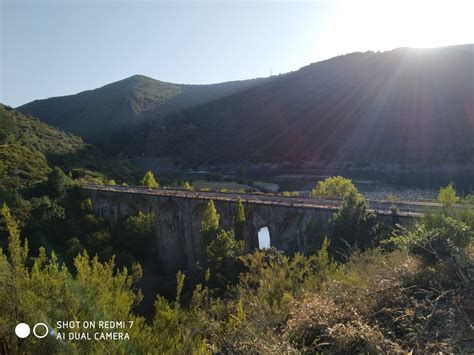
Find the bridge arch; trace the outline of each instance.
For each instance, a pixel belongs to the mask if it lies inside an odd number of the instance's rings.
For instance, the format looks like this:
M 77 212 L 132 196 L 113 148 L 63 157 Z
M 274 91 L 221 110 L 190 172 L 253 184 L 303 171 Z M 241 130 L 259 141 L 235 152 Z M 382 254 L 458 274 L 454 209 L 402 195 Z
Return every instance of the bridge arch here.
M 295 213 L 286 216 L 283 220 L 278 229 L 280 248 L 290 254 L 298 251 L 303 252 L 306 246 L 306 230 L 305 215 L 301 213 Z
M 272 246 L 275 246 L 274 239 L 274 231 L 271 224 L 260 215 L 257 210 L 251 210 L 247 213 L 246 220 L 244 231 L 244 238 L 247 250 L 251 251 L 255 249 Z M 270 240 L 264 240 L 268 238 Z

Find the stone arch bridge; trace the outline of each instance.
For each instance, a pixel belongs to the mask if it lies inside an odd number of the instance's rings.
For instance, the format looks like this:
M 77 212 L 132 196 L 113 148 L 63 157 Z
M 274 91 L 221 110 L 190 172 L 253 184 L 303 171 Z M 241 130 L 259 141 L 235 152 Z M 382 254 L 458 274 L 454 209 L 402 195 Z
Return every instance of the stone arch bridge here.
M 340 201 L 298 197 L 285 197 L 277 195 L 267 195 L 194 191 L 175 189 L 149 189 L 142 187 L 128 187 L 93 185 L 88 185 L 81 188 L 84 194 L 92 200 L 94 213 L 114 223 L 122 216 L 133 215 L 140 211 L 147 213 L 154 212 L 156 216 L 158 262 L 165 272 L 173 273 L 180 269 L 193 271 L 198 263 L 203 261 L 203 247 L 199 230 L 202 217 L 209 200 L 213 200 L 220 217 L 221 226 L 227 230 L 231 229 L 237 199 L 241 198 L 245 209 L 246 221 L 244 228 L 244 238 L 247 249 L 251 250 L 259 247 L 258 232 L 260 228 L 267 227 L 270 235 L 270 245 L 285 252 L 301 251 L 305 252 L 310 244 L 316 242 L 310 240 L 306 229 L 310 221 L 315 221 L 324 226 L 333 213 L 340 207 Z M 396 206 L 399 212 L 395 215 L 390 210 L 392 204 L 385 202 L 373 202 L 369 204 L 377 214 L 377 218 L 389 223 L 407 223 L 421 214 L 420 212 L 428 204 L 418 203 L 400 203 Z

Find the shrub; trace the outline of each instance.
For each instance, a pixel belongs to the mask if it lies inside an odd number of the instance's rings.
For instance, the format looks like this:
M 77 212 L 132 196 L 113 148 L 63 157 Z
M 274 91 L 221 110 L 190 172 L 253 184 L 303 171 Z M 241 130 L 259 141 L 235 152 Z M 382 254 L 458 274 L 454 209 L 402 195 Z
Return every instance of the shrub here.
M 209 244 L 206 248 L 206 253 L 207 261 L 211 274 L 211 281 L 214 286 L 224 291 L 228 285 L 235 284 L 241 271 L 244 269 L 239 257 L 244 254 L 244 242 L 235 240 L 234 231 L 228 231 L 220 230 L 217 235 Z
M 323 181 L 319 181 L 316 186 L 311 192 L 311 196 L 321 198 L 341 198 L 348 193 L 357 193 L 357 189 L 350 179 L 347 179 L 340 176 L 337 176 L 328 178 Z
M 449 207 L 458 202 L 459 202 L 459 198 L 457 195 L 452 183 L 450 183 L 445 187 L 440 189 L 438 196 L 438 201 L 446 207 Z
M 353 191 L 351 191 L 344 196 L 341 208 L 332 217 L 329 222 L 331 230 L 331 248 L 334 255 L 347 250 L 352 247 L 366 248 L 373 242 L 375 221 L 375 214 L 368 212 L 368 205 L 363 196 Z
M 72 181 L 63 171 L 63 170 L 58 167 L 54 167 L 52 171 L 48 175 L 47 179 L 49 189 L 52 194 L 57 197 L 61 197 L 65 195 L 67 188 L 72 185 Z
M 150 189 L 158 188 L 159 187 L 159 183 L 155 180 L 154 174 L 150 171 L 147 171 L 144 176 L 140 182 L 140 185 L 146 187 L 147 187 Z
M 299 196 L 299 192 L 297 191 L 284 191 L 280 194 L 283 196 L 288 197 L 297 197 Z
M 418 224 L 413 231 L 410 231 L 407 235 L 399 237 L 396 241 L 401 246 L 407 247 L 409 251 L 418 256 L 428 265 L 434 265 L 438 263 L 454 257 L 462 249 L 466 248 L 472 241 L 474 237 L 473 231 L 464 222 L 448 217 L 444 217 L 437 225 L 429 226 L 425 224 Z
M 118 250 L 125 248 L 133 254 L 137 259 L 142 259 L 148 256 L 156 255 L 157 251 L 156 240 L 156 218 L 154 213 L 144 213 L 140 211 L 134 216 L 130 216 L 124 221 L 118 224 L 115 229 L 115 233 L 120 244 Z

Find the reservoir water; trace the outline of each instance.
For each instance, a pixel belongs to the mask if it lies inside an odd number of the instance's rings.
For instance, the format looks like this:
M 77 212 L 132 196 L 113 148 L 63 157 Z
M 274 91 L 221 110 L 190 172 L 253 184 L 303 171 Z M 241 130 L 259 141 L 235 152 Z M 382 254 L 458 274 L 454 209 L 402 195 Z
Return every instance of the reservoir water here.
M 313 171 L 287 171 L 274 174 L 261 174 L 258 179 L 275 182 L 279 185 L 281 191 L 294 191 L 309 192 L 318 182 L 330 176 L 339 175 L 349 178 L 354 182 L 360 192 L 370 199 L 385 199 L 387 195 L 391 194 L 396 195 L 401 199 L 406 200 L 431 200 L 436 199 L 440 188 L 452 182 L 460 196 L 465 196 L 474 192 L 474 172 L 446 172 L 440 173 L 436 172 L 420 173 L 379 173 L 357 172 L 342 172 L 332 173 Z

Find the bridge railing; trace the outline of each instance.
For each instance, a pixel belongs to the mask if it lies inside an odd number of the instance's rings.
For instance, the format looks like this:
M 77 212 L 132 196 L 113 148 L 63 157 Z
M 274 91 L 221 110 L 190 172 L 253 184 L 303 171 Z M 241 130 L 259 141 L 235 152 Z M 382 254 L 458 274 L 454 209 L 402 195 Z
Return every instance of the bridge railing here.
M 151 189 L 140 186 L 131 186 L 127 187 L 115 185 L 95 185 L 91 184 L 82 186 L 83 189 L 121 192 L 156 195 L 172 197 L 203 199 L 207 200 L 211 199 L 234 202 L 240 197 L 244 203 L 248 203 L 279 206 L 289 206 L 301 208 L 315 208 L 335 210 L 341 206 L 341 199 L 326 199 L 310 197 L 294 196 L 284 196 L 272 193 L 264 194 L 258 194 L 231 192 L 223 192 L 191 190 L 180 188 L 163 188 Z M 439 203 L 415 201 L 402 201 L 395 203 L 384 201 L 368 200 L 370 209 L 376 212 L 386 214 L 417 214 L 429 210 L 438 209 L 442 206 Z M 456 206 L 456 208 L 461 208 L 464 206 Z

